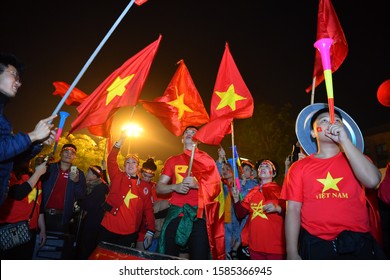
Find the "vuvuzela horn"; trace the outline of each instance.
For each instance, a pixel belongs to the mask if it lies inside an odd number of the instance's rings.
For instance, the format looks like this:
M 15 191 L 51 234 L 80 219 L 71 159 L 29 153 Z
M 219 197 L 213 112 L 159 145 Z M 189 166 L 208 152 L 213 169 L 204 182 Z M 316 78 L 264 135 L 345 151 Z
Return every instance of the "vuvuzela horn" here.
M 62 129 L 63 129 L 66 118 L 70 115 L 69 113 L 64 111 L 59 111 L 60 119 L 58 127 L 57 133 L 53 150 L 53 157 L 55 153 L 58 143 L 59 140 L 62 133 Z
M 324 75 L 327 94 L 329 111 L 330 119 L 330 121 L 333 125 L 334 121 L 334 97 L 333 93 L 332 72 L 330 54 L 330 49 L 333 43 L 333 39 L 329 38 L 323 38 L 318 40 L 314 43 L 314 47 L 320 52 L 323 68 Z

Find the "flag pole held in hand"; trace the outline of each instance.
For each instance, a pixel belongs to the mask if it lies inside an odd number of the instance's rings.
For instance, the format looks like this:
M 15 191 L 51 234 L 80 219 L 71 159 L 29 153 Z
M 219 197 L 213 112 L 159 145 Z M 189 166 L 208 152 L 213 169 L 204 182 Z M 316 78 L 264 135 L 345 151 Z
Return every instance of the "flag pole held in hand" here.
M 195 150 L 196 148 L 196 144 L 194 144 L 196 143 L 192 144 L 191 156 L 189 165 L 188 170 L 187 176 L 190 176 L 192 169 L 194 157 Z
M 72 91 L 75 87 L 85 72 L 96 56 L 108 39 L 124 17 L 134 3 L 134 0 L 131 0 L 130 2 L 119 17 L 114 24 L 100 43 L 79 73 L 65 94 L 53 112 L 52 115 L 56 115 L 59 111 Z M 136 1 L 139 2 L 141 1 Z

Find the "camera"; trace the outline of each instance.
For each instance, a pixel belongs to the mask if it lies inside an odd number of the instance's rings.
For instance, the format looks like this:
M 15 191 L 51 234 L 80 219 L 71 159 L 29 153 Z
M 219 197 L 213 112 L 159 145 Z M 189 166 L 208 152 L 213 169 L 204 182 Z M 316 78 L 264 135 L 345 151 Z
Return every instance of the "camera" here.
M 73 173 L 77 173 L 77 166 L 72 165 L 70 169 L 70 172 Z

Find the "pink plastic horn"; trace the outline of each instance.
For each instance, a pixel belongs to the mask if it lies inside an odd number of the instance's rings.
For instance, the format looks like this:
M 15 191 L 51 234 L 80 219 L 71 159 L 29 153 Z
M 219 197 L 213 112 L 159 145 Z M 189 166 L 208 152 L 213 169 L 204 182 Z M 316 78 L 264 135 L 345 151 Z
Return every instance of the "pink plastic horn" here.
M 333 90 L 332 75 L 331 64 L 330 53 L 330 49 L 333 43 L 333 39 L 329 38 L 323 38 L 318 40 L 314 43 L 314 47 L 320 52 L 323 68 L 324 75 L 327 94 L 328 100 L 329 113 L 330 117 L 330 121 L 333 125 L 334 121 L 334 101 Z

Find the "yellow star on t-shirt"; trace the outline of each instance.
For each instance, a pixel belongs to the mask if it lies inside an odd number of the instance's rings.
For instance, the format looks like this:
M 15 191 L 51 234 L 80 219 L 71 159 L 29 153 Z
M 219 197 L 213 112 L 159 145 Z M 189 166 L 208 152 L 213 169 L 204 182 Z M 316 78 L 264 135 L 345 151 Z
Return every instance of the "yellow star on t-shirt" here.
M 318 181 L 324 185 L 324 187 L 322 191 L 322 193 L 330 189 L 335 189 L 333 190 L 339 191 L 337 184 L 339 182 L 343 179 L 343 177 L 339 178 L 333 178 L 330 173 L 329 171 L 325 179 L 317 179 L 317 181 Z
M 216 93 L 221 99 L 221 100 L 216 109 L 217 110 L 221 109 L 227 106 L 229 106 L 233 112 L 234 111 L 236 110 L 236 101 L 243 100 L 247 99 L 246 98 L 235 93 L 234 85 L 232 84 L 231 84 L 226 92 L 220 92 L 216 91 Z
M 178 184 L 182 182 L 187 175 L 188 166 L 186 165 L 176 165 L 175 168 L 175 180 L 176 184 Z
M 261 200 L 257 205 L 252 203 L 251 208 L 253 212 L 251 220 L 252 220 L 258 216 L 265 219 L 268 219 L 267 215 L 263 212 L 263 201 Z
M 37 193 L 37 188 L 33 188 L 33 189 L 28 195 L 28 203 L 30 203 L 34 201 L 37 196 L 36 191 Z M 43 191 L 41 190 L 39 190 L 38 193 L 38 195 Z
M 130 200 L 134 198 L 138 198 L 138 196 L 132 193 L 132 190 L 130 189 L 127 194 L 124 200 L 125 204 L 127 207 L 128 208 L 129 208 Z
M 105 105 L 108 105 L 112 100 L 115 96 L 122 96 L 126 89 L 125 87 L 134 76 L 134 74 L 131 75 L 124 78 L 123 79 L 118 76 L 115 80 L 107 89 L 108 92 Z
M 184 102 L 184 94 L 183 92 L 180 96 L 178 93 L 177 86 L 176 88 L 175 86 L 177 99 L 166 103 L 177 108 L 178 110 L 178 119 L 181 119 L 184 114 L 185 110 L 187 112 L 193 112 Z

